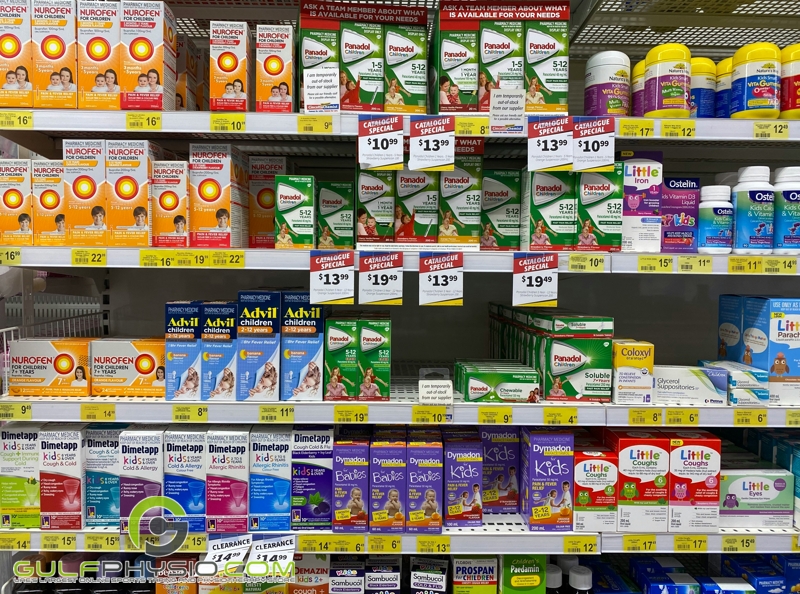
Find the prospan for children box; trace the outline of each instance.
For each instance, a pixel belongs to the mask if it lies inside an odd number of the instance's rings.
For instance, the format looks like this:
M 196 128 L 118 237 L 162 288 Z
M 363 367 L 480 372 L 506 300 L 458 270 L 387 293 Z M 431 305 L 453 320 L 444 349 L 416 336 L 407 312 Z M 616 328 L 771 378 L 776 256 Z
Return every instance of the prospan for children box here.
M 120 532 L 128 533 L 131 513 L 135 506 L 143 499 L 163 495 L 164 470 L 164 433 L 166 425 L 133 424 L 120 433 L 119 442 L 120 468 Z M 141 533 L 149 533 L 149 521 L 154 516 L 161 515 L 160 508 L 151 507 L 140 520 Z
M 412 428 L 409 432 L 407 446 L 407 469 L 408 485 L 406 501 L 406 533 L 441 533 L 443 524 L 443 488 L 444 476 L 443 445 L 438 431 L 432 432 L 416 431 Z
M 88 397 L 91 393 L 91 368 L 89 350 L 92 339 L 70 338 L 66 339 L 25 339 L 10 343 L 10 362 L 9 393 L 14 396 L 75 396 Z
M 76 9 L 75 0 L 31 0 L 32 9 L 31 24 L 31 33 L 33 45 L 33 75 L 31 81 L 34 89 L 33 106 L 39 108 L 75 109 L 77 105 Z M 20 84 L 19 68 L 17 74 L 17 84 Z
M 39 430 L 40 522 L 40 530 L 81 530 L 83 526 L 83 512 L 85 499 L 84 476 L 86 470 L 85 449 L 85 432 L 86 424 L 76 423 L 48 423 Z
M 151 222 L 153 247 L 189 247 L 189 202 L 187 185 L 188 177 L 188 163 L 184 161 L 153 161 L 150 185 L 152 219 Z
M 483 176 L 483 190 L 481 210 L 481 225 L 482 231 L 490 230 L 490 236 L 494 238 L 492 245 L 481 245 L 481 250 L 492 250 L 515 251 L 520 249 L 522 182 L 521 178 L 525 175 L 525 171 L 513 170 L 491 170 L 485 169 Z
M 236 301 L 220 301 L 218 302 L 206 302 L 201 305 L 200 315 L 203 364 L 201 383 L 201 400 L 236 401 L 236 386 L 238 378 L 237 368 L 239 356 L 237 334 L 237 313 L 238 307 Z
M 39 434 L 43 423 L 11 422 L 0 428 L 0 436 L 4 445 L 0 452 L 0 480 L 3 484 L 3 488 L 0 492 L 0 529 L 18 528 L 35 529 L 40 527 L 39 510 L 40 487 L 39 464 Z
M 316 183 L 317 221 L 317 248 L 322 249 L 352 249 L 354 245 L 354 186 L 352 182 L 327 182 L 321 181 Z
M 165 340 L 160 338 L 144 339 L 130 339 L 115 338 L 92 341 L 90 346 L 92 373 L 92 396 L 141 396 L 161 398 L 165 397 L 166 370 L 165 365 Z
M 388 435 L 374 435 L 369 448 L 370 463 L 369 467 L 370 477 L 370 487 L 369 532 L 374 533 L 387 533 L 404 532 L 406 515 L 404 494 L 407 489 L 407 452 L 405 430 L 401 433 Z
M 619 154 L 624 166 L 624 191 L 622 227 L 622 251 L 627 252 L 657 253 L 661 251 L 661 217 L 660 213 L 663 181 L 663 154 L 659 152 L 623 151 Z
M 371 517 L 374 513 L 370 504 L 372 493 L 370 489 L 370 439 L 357 436 L 336 436 L 333 445 L 333 532 L 368 532 Z
M 664 436 L 670 439 L 669 515 L 669 532 L 713 532 L 719 530 L 721 442 L 719 438 L 708 432 L 695 430 L 665 431 Z
M 568 109 L 569 65 L 569 23 L 570 9 L 567 1 L 550 5 L 539 11 L 535 17 L 525 22 L 525 81 L 527 90 L 525 100 L 527 112 L 542 113 L 566 113 Z
M 479 95 L 486 99 L 479 104 L 479 110 L 488 112 L 490 100 L 485 95 L 491 95 L 491 88 L 500 85 L 504 89 L 524 89 L 523 54 L 524 50 L 523 35 L 524 22 L 520 20 L 482 20 L 480 24 L 480 37 L 479 41 L 480 55 L 479 87 L 483 83 L 483 93 L 479 90 Z
M 332 523 L 333 493 L 332 487 L 333 479 L 333 428 L 329 426 L 317 425 L 315 426 L 295 426 L 292 432 L 292 445 L 291 526 L 292 530 L 330 530 Z
M 576 446 L 574 460 L 574 531 L 579 532 L 616 532 L 617 521 L 618 475 L 618 455 L 607 448 L 586 448 L 584 452 Z
M 86 527 L 101 526 L 118 528 L 120 517 L 120 433 L 128 427 L 128 424 L 104 423 L 92 423 L 85 429 L 86 447 L 85 453 L 86 459 Z
M 64 139 L 62 144 L 64 160 L 63 186 L 67 215 L 67 244 L 74 246 L 100 246 L 104 247 L 108 245 L 107 220 L 107 186 L 105 174 L 106 144 L 105 140 L 80 140 Z
M 120 23 L 121 11 L 119 2 L 104 2 L 96 0 L 77 0 L 77 58 L 78 62 L 77 79 L 78 86 L 77 105 L 78 109 L 120 110 L 120 88 L 118 76 L 120 69 Z
M 269 248 L 274 247 L 275 237 L 275 209 L 276 205 L 275 176 L 286 173 L 286 157 L 258 156 L 251 156 L 249 162 L 249 248 Z
M 363 374 L 357 397 L 361 400 L 389 400 L 391 379 L 391 354 L 392 344 L 391 335 L 392 324 L 388 316 L 365 316 L 358 320 L 358 338 L 359 342 L 358 359 L 359 368 Z
M 292 429 L 288 426 L 277 426 L 273 428 L 264 427 L 252 430 L 250 435 L 249 524 L 248 531 L 266 531 L 281 530 L 288 531 L 290 527 L 292 465 L 291 460 L 291 445 Z
M 521 431 L 521 475 L 523 486 L 520 511 L 531 531 L 571 531 L 573 526 L 573 504 L 574 436 L 570 433 L 558 433 L 547 431 L 538 431 L 525 427 Z
M 0 239 L 4 245 L 32 246 L 34 234 L 32 223 L 33 212 L 31 190 L 31 161 L 27 159 L 0 160 L 0 195 L 2 195 L 2 217 L 0 217 Z
M 248 531 L 248 502 L 249 460 L 249 436 L 250 426 L 246 425 L 226 426 L 216 426 L 207 432 L 206 479 L 206 532 L 231 532 L 236 533 Z
M 340 32 L 340 67 L 347 79 L 346 91 L 341 98 L 341 110 L 346 111 L 383 111 L 384 99 L 384 52 L 383 25 L 379 23 L 356 21 L 342 21 Z
M 427 50 L 428 42 L 426 26 L 399 24 L 384 24 L 384 46 L 386 78 L 387 84 L 385 91 L 383 111 L 390 113 L 410 113 L 425 114 L 427 110 Z
M 358 355 L 359 351 L 358 319 L 354 316 L 339 316 L 325 320 L 325 347 L 324 400 L 346 400 L 355 399 L 363 376 L 360 372 Z
M 445 470 L 444 491 L 445 527 L 478 526 L 482 525 L 483 509 L 481 487 L 483 476 L 483 446 L 477 432 L 471 431 L 464 436 L 444 434 L 444 458 Z
M 110 246 L 123 247 L 148 247 L 150 243 L 150 192 L 149 185 L 152 169 L 149 153 L 149 140 L 106 140 L 106 179 L 108 191 L 108 237 Z
M 440 179 L 439 214 L 440 214 L 439 243 L 478 244 L 486 234 L 481 232 L 481 209 L 483 197 L 483 156 L 478 154 L 459 154 L 457 143 L 454 171 L 441 171 Z
M 315 247 L 315 228 L 316 224 L 314 180 L 312 176 L 275 175 L 275 249 L 311 249 Z
M 247 22 L 219 21 L 210 21 L 210 111 L 247 111 L 250 88 L 251 69 L 250 60 L 250 34 Z
M 32 160 L 31 168 L 33 215 L 34 245 L 41 246 L 61 246 L 66 245 L 66 215 L 67 209 L 62 178 L 64 173 L 63 160 Z
M 188 522 L 188 532 L 205 532 L 206 494 L 206 481 L 207 429 L 201 425 L 173 425 L 164 434 L 165 447 L 164 452 L 164 495 L 177 501 L 184 509 L 187 515 L 176 517 L 165 510 L 165 516 Z
M 362 171 L 357 167 L 355 222 L 356 236 L 357 242 L 394 242 L 395 203 L 395 171 Z
M 31 6 L 30 0 L 10 0 L 4 4 L 4 18 L 3 32 L 0 36 L 0 72 L 4 73 L 0 90 L 0 107 L 7 108 L 12 107 L 33 107 L 33 89 L 32 78 L 33 68 L 31 30 Z
M 310 297 L 308 291 L 283 291 L 281 301 L 281 351 L 283 358 L 281 362 L 281 379 L 280 400 L 319 401 L 323 400 L 323 359 L 326 311 L 323 306 L 310 304 Z
M 483 502 L 484 513 L 519 513 L 520 492 L 518 471 L 520 471 L 520 443 L 519 428 L 507 426 L 495 427 L 487 425 L 478 427 L 483 445 L 483 476 L 482 480 Z
M 200 312 L 201 302 L 167 302 L 165 308 L 166 400 L 200 400 L 202 369 L 202 350 Z
M 280 366 L 281 350 L 280 317 L 281 295 L 279 291 L 257 290 L 245 290 L 238 293 L 237 348 L 239 359 L 238 366 L 238 381 L 235 391 L 237 401 L 278 401 L 280 392 Z
M 497 594 L 498 577 L 498 558 L 494 555 L 475 555 L 473 556 L 453 556 L 453 594 Z
M 294 28 L 290 25 L 257 25 L 256 31 L 255 98 L 255 110 L 259 112 L 288 113 L 293 112 L 294 78 Z
M 664 178 L 661 202 L 661 252 L 696 253 L 698 246 L 697 242 L 700 195 L 700 180 L 696 178 Z
M 577 177 L 578 194 L 577 215 L 577 232 L 574 249 L 578 251 L 606 251 L 611 252 L 620 251 L 622 239 L 623 204 L 623 170 L 621 162 L 615 162 L 614 172 L 582 172 Z
M 575 183 L 575 175 L 570 172 L 550 172 L 538 171 L 530 172 L 526 169 L 521 173 L 523 177 L 522 192 L 522 201 L 520 215 L 520 250 L 528 251 L 570 250 L 575 243 L 577 232 L 577 203 Z

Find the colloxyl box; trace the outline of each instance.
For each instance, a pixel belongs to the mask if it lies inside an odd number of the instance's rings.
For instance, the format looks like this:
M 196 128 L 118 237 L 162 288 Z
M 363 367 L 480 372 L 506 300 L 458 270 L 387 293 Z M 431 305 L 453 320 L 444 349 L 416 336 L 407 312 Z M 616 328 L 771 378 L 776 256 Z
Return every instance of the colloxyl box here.
M 621 151 L 624 170 L 624 195 L 622 215 L 622 252 L 657 253 L 661 251 L 661 219 L 660 214 L 663 179 L 663 155 L 659 152 Z
M 483 446 L 483 508 L 485 513 L 519 513 L 519 488 L 520 444 L 519 428 L 506 426 L 495 427 L 489 426 L 480 426 L 479 430 Z
M 201 302 L 178 301 L 167 303 L 165 307 L 166 400 L 200 400 L 202 367 L 202 349 L 200 315 Z
M 128 427 L 128 424 L 102 423 L 93 423 L 87 427 L 85 434 L 86 440 L 85 454 L 86 460 L 86 512 L 85 516 L 86 526 L 119 527 L 120 513 L 120 433 Z
M 206 479 L 207 506 L 206 517 L 206 533 L 231 533 L 248 532 L 248 506 L 249 458 L 249 437 L 250 425 L 237 425 L 228 427 L 216 426 L 207 432 Z
M 3 488 L 0 492 L 0 528 L 5 529 L 14 528 L 37 529 L 40 525 L 39 505 L 40 491 L 39 458 L 39 434 L 43 423 L 12 422 L 5 425 L 0 430 L 3 446 L 0 450 L 0 480 L 3 484 Z
M 39 432 L 40 526 L 41 530 L 81 530 L 83 526 L 83 512 L 85 500 L 84 475 L 86 469 L 85 452 L 85 432 L 86 424 L 76 423 L 52 423 L 44 426 Z
M 291 460 L 292 429 L 288 426 L 265 427 L 252 429 L 250 436 L 249 531 L 270 531 L 279 530 L 288 531 L 290 527 L 292 467 Z
M 697 242 L 700 196 L 700 178 L 664 178 L 664 182 L 661 201 L 661 251 L 669 253 L 696 253 L 698 246 Z
M 281 373 L 280 400 L 319 401 L 323 400 L 323 389 L 322 380 L 325 320 L 325 306 L 310 304 L 310 294 L 306 291 L 283 291 L 281 301 Z
M 320 425 L 318 426 L 296 426 L 292 432 L 292 445 L 291 526 L 292 530 L 330 530 L 332 526 L 333 440 L 333 427 Z
M 120 532 L 128 533 L 132 509 L 145 498 L 163 496 L 164 470 L 164 439 L 165 425 L 133 424 L 121 432 L 119 437 L 120 447 Z M 152 517 L 161 515 L 160 508 L 152 507 L 140 519 L 140 529 L 142 533 L 149 533 L 149 522 Z
M 237 367 L 239 356 L 237 348 L 237 301 L 204 302 L 201 307 L 201 330 L 203 366 L 201 384 L 201 400 L 236 400 Z
M 175 519 L 188 522 L 189 532 L 205 532 L 207 429 L 201 425 L 187 425 L 173 425 L 164 435 L 165 446 L 164 461 L 164 495 L 177 501 L 186 512 L 185 516 L 174 517 Z M 170 518 L 175 516 L 165 510 L 165 515 Z
M 238 369 L 238 380 L 235 390 L 237 401 L 278 401 L 280 390 L 280 315 L 281 291 L 255 290 L 239 291 L 238 297 L 237 348 L 239 354 Z
M 370 446 L 369 439 L 356 436 L 337 436 L 333 445 L 333 532 L 367 532 L 371 510 L 370 473 Z
M 742 363 L 745 350 L 742 334 L 743 330 L 744 296 L 732 294 L 724 294 L 719 296 L 717 355 L 720 360 L 734 361 Z
M 573 499 L 572 495 L 574 463 L 574 436 L 570 433 L 560 433 L 522 428 L 520 442 L 523 491 L 520 510 L 531 531 L 571 531 L 573 518 Z
M 463 436 L 444 434 L 445 474 L 444 488 L 445 506 L 445 527 L 482 526 L 483 510 L 481 484 L 483 476 L 483 445 L 475 431 Z
M 442 532 L 444 510 L 443 509 L 444 455 L 442 440 L 438 431 L 433 432 L 417 431 L 412 428 L 409 432 L 407 446 L 407 471 L 408 483 L 406 504 L 406 533 L 438 534 Z
M 369 529 L 370 533 L 402 533 L 405 529 L 406 510 L 404 509 L 405 499 L 403 495 L 407 489 L 407 479 L 406 475 L 407 457 L 406 436 L 404 431 L 385 435 L 375 434 L 370 444 L 370 463 L 369 467 L 371 492 L 370 496 Z
M 719 438 L 705 431 L 693 430 L 669 431 L 664 433 L 670 440 L 669 511 L 669 532 L 716 532 L 719 528 L 719 522 L 721 443 Z

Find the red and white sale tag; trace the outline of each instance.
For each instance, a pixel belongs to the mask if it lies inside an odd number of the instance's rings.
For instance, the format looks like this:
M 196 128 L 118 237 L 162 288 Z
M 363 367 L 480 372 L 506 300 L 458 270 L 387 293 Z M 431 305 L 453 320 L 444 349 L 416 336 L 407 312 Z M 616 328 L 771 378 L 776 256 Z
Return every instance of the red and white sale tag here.
M 513 289 L 512 306 L 556 306 L 558 291 L 558 253 L 515 253 L 513 267 Z
M 575 116 L 574 121 L 573 144 L 573 171 L 582 171 L 604 167 L 613 167 L 615 144 L 614 140 L 615 130 L 615 118 L 607 117 Z
M 354 304 L 354 296 L 355 276 L 354 269 L 354 252 L 349 250 L 345 251 L 334 251 L 312 250 L 310 254 L 310 303 L 315 304 Z
M 359 114 L 358 133 L 358 162 L 361 169 L 382 170 L 400 170 L 403 166 L 403 117 L 399 115 L 383 116 L 376 116 L 364 114 Z
M 437 116 L 411 115 L 410 121 L 409 156 L 408 169 L 419 171 L 452 171 L 454 167 L 455 141 L 455 116 Z
M 419 256 L 419 305 L 451 306 L 463 306 L 463 252 L 446 252 L 442 253 L 426 252 L 421 252 Z
M 359 252 L 359 304 L 382 305 L 402 305 L 403 291 L 403 252 Z
M 558 117 L 528 116 L 528 171 L 545 170 L 570 170 L 573 158 L 573 118 L 569 116 Z

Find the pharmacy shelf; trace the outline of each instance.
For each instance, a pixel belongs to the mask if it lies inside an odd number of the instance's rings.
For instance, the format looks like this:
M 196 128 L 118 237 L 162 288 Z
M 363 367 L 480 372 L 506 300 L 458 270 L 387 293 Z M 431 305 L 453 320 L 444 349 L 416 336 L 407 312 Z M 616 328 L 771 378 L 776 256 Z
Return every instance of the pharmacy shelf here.
M 652 406 L 639 407 L 615 405 L 605 405 L 606 417 L 606 426 L 613 427 L 640 426 L 674 427 L 800 427 L 800 412 L 794 407 L 743 407 L 721 406 L 714 407 Z
M 789 553 L 798 551 L 798 539 L 800 532 L 793 529 L 741 529 L 722 529 L 716 533 L 696 534 L 692 533 L 644 534 L 602 533 L 602 541 L 601 548 L 603 553 L 641 552 L 654 553 L 688 553 L 692 552 L 723 553 L 741 552 L 760 553 Z M 651 545 L 655 539 L 655 546 Z

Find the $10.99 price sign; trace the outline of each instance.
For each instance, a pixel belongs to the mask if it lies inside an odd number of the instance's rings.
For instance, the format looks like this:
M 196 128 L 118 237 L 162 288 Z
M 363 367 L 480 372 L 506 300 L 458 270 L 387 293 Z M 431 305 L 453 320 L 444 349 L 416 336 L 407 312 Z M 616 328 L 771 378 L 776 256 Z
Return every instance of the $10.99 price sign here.
M 415 171 L 452 171 L 454 167 L 455 141 L 455 116 L 435 116 L 411 115 L 410 120 L 409 156 L 408 169 Z
M 573 171 L 582 171 L 613 166 L 615 146 L 614 142 L 615 122 L 614 118 L 605 117 L 575 116 L 574 121 L 573 144 Z
M 361 169 L 382 170 L 400 170 L 403 166 L 403 117 L 399 115 L 395 116 L 375 116 L 360 114 L 358 128 L 358 161 Z
M 512 306 L 556 306 L 558 291 L 558 253 L 515 253 L 513 268 L 513 289 Z
M 556 117 L 528 116 L 528 171 L 533 171 L 545 169 L 558 170 L 570 170 L 573 159 L 573 118 L 568 116 Z
M 402 305 L 403 289 L 403 252 L 359 252 L 359 305 Z
M 332 251 L 312 250 L 310 256 L 310 303 L 315 304 L 354 304 L 355 275 L 354 270 L 354 251 Z
M 463 306 L 463 252 L 421 252 L 419 256 L 419 305 L 454 306 Z

